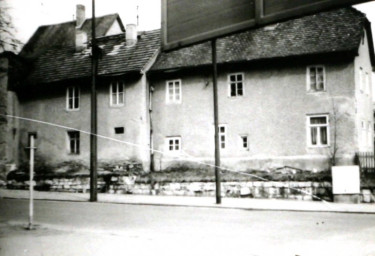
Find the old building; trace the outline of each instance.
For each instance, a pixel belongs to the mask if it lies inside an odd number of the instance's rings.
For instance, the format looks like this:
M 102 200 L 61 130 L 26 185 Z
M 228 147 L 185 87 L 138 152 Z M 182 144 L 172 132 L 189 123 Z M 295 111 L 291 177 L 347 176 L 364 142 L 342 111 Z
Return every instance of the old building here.
M 369 22 L 363 14 L 350 7 L 312 15 L 248 31 L 220 39 L 218 43 L 220 148 L 223 165 L 239 170 L 252 169 L 263 169 L 287 166 L 305 169 L 326 170 L 333 164 L 352 164 L 356 151 L 374 151 L 371 73 L 375 64 L 372 36 Z M 211 53 L 210 43 L 205 43 L 166 53 L 160 53 L 160 31 L 137 32 L 135 25 L 123 26 L 118 15 L 108 15 L 97 19 L 98 46 L 102 48 L 98 74 L 98 155 L 99 161 L 125 160 L 134 159 L 143 163 L 144 170 L 148 170 L 152 161 L 154 170 L 162 170 L 176 163 L 197 161 L 213 163 L 214 141 Z M 89 162 L 90 94 L 91 51 L 89 47 L 91 20 L 84 18 L 84 9 L 80 6 L 77 10 L 78 21 L 40 27 L 25 46 L 20 55 L 28 69 L 27 75 L 14 89 L 17 96 L 17 126 L 14 131 L 19 150 L 16 157 L 23 158 L 29 135 L 36 133 L 38 152 L 47 161 L 54 163 L 75 160 Z
M 79 161 L 88 163 L 89 158 L 91 60 L 91 51 L 89 43 L 91 35 L 91 19 L 85 19 L 84 6 L 77 6 L 77 21 L 39 27 L 20 54 L 28 71 L 21 84 L 14 89 L 17 94 L 18 105 L 17 120 L 19 124 L 17 131 L 20 161 L 26 158 L 24 149 L 28 144 L 29 134 L 36 134 L 37 138 L 36 143 L 38 157 L 52 164 L 56 164 L 64 161 Z M 98 110 L 98 155 L 99 161 L 125 160 L 133 159 L 140 160 L 148 170 L 150 141 L 149 138 L 148 101 L 148 85 L 145 74 L 155 59 L 159 48 L 159 31 L 150 31 L 139 33 L 135 25 L 127 25 L 125 29 L 118 15 L 114 14 L 96 18 L 96 32 L 98 45 L 101 49 L 101 53 L 98 70 L 97 98 Z M 130 144 L 122 143 L 124 140 Z
M 331 164 L 353 164 L 354 152 L 361 151 L 373 152 L 373 130 L 371 74 L 374 66 L 374 52 L 370 24 L 363 14 L 354 9 L 348 8 L 316 14 L 272 25 L 223 38 L 217 41 L 218 66 L 219 130 L 222 164 L 238 170 L 250 169 L 265 169 L 286 166 L 290 166 L 303 169 L 327 170 Z M 202 162 L 212 161 L 214 152 L 213 99 L 211 72 L 211 47 L 209 42 L 167 53 L 162 53 L 151 70 L 154 91 L 152 96 L 154 141 L 155 148 L 171 154 L 155 154 L 155 167 L 161 169 L 175 162 L 178 156 L 188 160 L 192 158 Z

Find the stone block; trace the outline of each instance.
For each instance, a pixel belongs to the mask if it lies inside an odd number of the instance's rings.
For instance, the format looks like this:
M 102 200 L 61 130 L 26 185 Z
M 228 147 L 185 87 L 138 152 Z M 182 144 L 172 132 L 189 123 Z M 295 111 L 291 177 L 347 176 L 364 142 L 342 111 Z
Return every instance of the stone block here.
M 373 196 L 371 192 L 372 191 L 368 189 L 364 189 L 360 192 L 362 193 L 362 201 L 365 203 L 370 203 L 372 202 L 372 198 Z
M 243 196 L 250 196 L 252 194 L 250 188 L 246 187 L 242 187 L 240 190 L 240 195 Z

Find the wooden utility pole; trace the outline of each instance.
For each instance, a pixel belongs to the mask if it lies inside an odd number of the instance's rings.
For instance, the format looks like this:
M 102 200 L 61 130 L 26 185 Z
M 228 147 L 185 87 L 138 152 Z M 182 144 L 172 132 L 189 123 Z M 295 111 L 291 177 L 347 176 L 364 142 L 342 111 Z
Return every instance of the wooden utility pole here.
M 96 85 L 96 81 L 98 66 L 98 51 L 96 43 L 96 39 L 95 10 L 95 0 L 92 0 L 92 37 L 91 41 L 92 57 L 92 72 L 91 95 L 91 116 L 90 151 L 90 202 L 97 202 L 97 135 L 97 102 Z
M 221 188 L 220 165 L 220 153 L 219 132 L 218 103 L 217 80 L 217 58 L 216 39 L 211 40 L 212 50 L 212 55 L 213 77 L 213 89 L 214 111 L 214 115 L 215 137 L 215 170 L 216 190 L 216 204 L 221 204 Z

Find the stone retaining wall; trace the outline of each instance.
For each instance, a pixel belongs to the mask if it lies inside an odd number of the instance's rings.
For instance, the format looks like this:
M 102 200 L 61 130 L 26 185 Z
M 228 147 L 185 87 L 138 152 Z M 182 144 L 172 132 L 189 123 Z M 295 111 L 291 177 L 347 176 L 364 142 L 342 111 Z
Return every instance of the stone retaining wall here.
M 332 198 L 331 182 L 266 182 L 252 181 L 254 182 L 221 182 L 222 197 L 240 197 L 263 198 L 278 198 L 304 200 L 313 200 L 314 196 L 328 200 Z M 119 177 L 114 176 L 110 177 L 98 177 L 98 191 L 114 194 L 163 195 L 184 196 L 215 196 L 215 182 L 188 182 L 174 183 L 170 182 L 156 183 L 152 186 L 146 183 L 136 183 L 136 176 L 121 176 Z M 35 190 L 85 193 L 89 191 L 89 177 L 75 177 L 73 178 L 58 178 L 42 180 L 35 183 Z M 29 185 L 28 181 L 22 182 L 8 181 L 7 187 L 17 189 L 27 189 Z

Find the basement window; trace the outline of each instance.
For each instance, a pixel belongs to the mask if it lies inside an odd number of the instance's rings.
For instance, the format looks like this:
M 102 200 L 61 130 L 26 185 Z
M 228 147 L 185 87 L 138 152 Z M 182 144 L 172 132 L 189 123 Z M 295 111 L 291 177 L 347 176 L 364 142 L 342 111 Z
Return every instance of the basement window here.
M 124 127 L 116 127 L 114 128 L 115 134 L 124 134 Z
M 181 149 L 181 137 L 169 137 L 166 139 L 168 151 L 171 152 L 179 152 Z
M 243 150 L 247 150 L 249 149 L 249 145 L 248 136 L 246 135 L 240 135 L 241 143 L 241 149 Z

